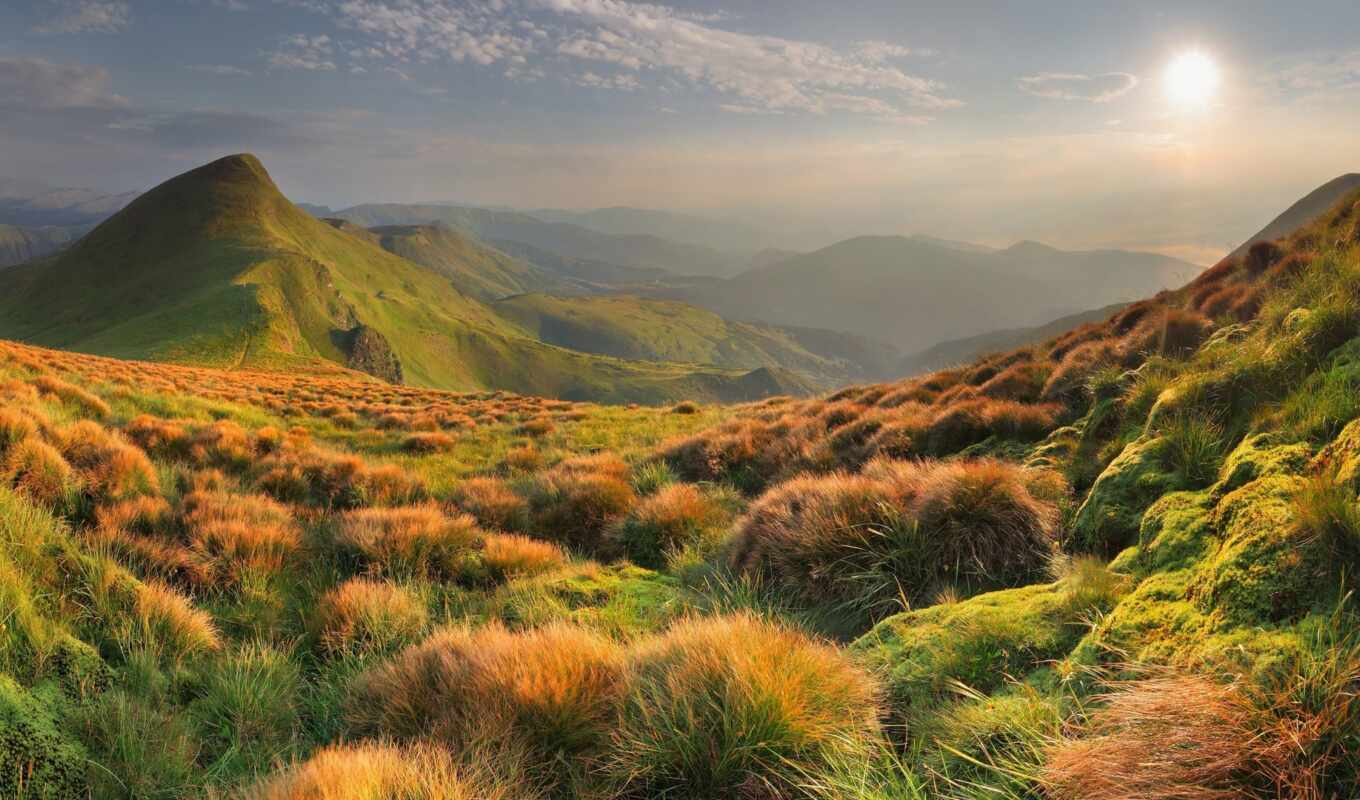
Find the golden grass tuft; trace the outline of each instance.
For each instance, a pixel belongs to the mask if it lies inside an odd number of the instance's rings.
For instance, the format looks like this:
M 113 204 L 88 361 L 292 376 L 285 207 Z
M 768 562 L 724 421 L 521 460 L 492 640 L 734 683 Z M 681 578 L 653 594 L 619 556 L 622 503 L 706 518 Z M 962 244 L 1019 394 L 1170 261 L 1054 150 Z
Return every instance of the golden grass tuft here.
M 196 657 L 221 649 L 222 641 L 210 614 L 194 606 L 191 600 L 167 585 L 152 581 L 136 585 L 134 597 L 135 618 L 146 641 L 171 660 Z
M 402 449 L 408 453 L 419 454 L 430 454 L 447 451 L 453 448 L 457 440 L 449 434 L 438 432 L 421 432 L 409 435 L 402 443 Z
M 494 778 L 490 770 L 460 765 L 449 752 L 437 747 L 422 745 L 403 748 L 377 743 L 327 747 L 304 762 L 261 780 L 244 792 L 243 800 L 532 800 L 538 795 L 529 788 Z
M 472 516 L 464 514 L 449 516 L 433 503 L 419 506 L 392 508 L 366 508 L 348 512 L 340 518 L 335 536 L 336 544 L 356 558 L 370 573 L 410 577 L 454 578 L 461 573 L 470 554 L 482 541 L 483 533 Z
M 498 582 L 546 573 L 567 564 L 567 556 L 560 547 L 552 543 L 517 534 L 489 533 L 485 537 L 480 555 L 483 566 L 492 580 Z
M 664 566 L 667 555 L 720 530 L 729 521 L 727 512 L 716 500 L 692 484 L 674 483 L 662 488 L 652 496 L 643 499 L 621 520 L 610 529 L 609 536 L 615 548 L 638 565 L 654 569 Z
M 428 622 L 428 613 L 423 598 L 410 590 L 387 582 L 355 577 L 330 590 L 321 598 L 316 611 L 316 622 L 319 645 L 329 654 L 358 653 L 413 641 L 423 631 Z
M 50 508 L 62 502 L 74 491 L 77 486 L 72 468 L 55 448 L 36 437 L 29 437 L 10 448 L 3 462 L 3 476 L 5 481 L 37 502 Z
M 471 514 L 486 529 L 510 532 L 526 531 L 530 525 L 530 513 L 528 501 L 514 491 L 502 480 L 496 478 L 480 477 L 466 480 L 457 486 L 453 493 L 452 502 L 461 511 Z

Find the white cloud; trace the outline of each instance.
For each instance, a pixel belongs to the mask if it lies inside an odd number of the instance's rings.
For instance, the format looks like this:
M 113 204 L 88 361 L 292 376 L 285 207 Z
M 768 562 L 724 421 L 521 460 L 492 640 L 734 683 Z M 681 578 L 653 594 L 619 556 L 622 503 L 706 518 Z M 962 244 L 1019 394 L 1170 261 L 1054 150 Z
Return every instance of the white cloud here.
M 1360 50 L 1346 53 L 1337 53 L 1313 58 L 1306 61 L 1277 65 L 1276 70 L 1268 74 L 1267 80 L 1281 93 L 1306 98 L 1323 98 L 1360 90 Z
M 35 32 L 53 34 L 76 33 L 115 33 L 124 29 L 130 24 L 131 12 L 128 3 L 121 0 L 49 0 L 48 5 L 52 7 L 52 17 L 34 28 Z
M 869 41 L 841 50 L 812 42 L 731 31 L 718 27 L 725 15 L 690 13 L 659 5 L 616 0 L 290 0 L 296 5 L 329 15 L 343 31 L 351 32 L 359 41 L 344 43 L 343 55 L 364 64 L 415 64 L 444 60 L 502 66 L 508 79 L 534 80 L 551 73 L 582 85 L 636 92 L 652 80 L 714 92 L 723 96 L 719 104 L 764 110 L 821 114 L 841 112 L 895 119 L 928 120 L 922 111 L 937 111 L 963 105 L 935 81 L 904 72 L 889 61 L 926 52 L 883 41 Z M 274 65 L 307 68 L 335 68 L 336 57 L 281 50 Z M 590 62 L 636 73 L 631 79 L 602 75 Z
M 1092 75 L 1072 73 L 1061 73 L 1049 72 L 1019 78 L 1017 84 L 1022 91 L 1038 97 L 1070 101 L 1085 101 L 1097 103 L 1107 103 L 1133 90 L 1139 83 L 1139 79 L 1130 73 L 1115 72 Z
M 21 57 L 0 57 L 0 106 L 24 109 L 57 110 L 62 109 L 103 109 L 120 108 L 127 105 L 127 100 L 111 92 L 109 74 L 105 69 L 77 64 L 59 64 L 41 58 Z
M 312 71 L 333 71 L 338 69 L 333 57 L 334 48 L 330 37 L 326 35 L 309 36 L 305 34 L 296 34 L 285 38 L 278 49 L 266 54 L 269 65 L 274 68 L 287 69 L 298 69 Z
M 192 71 L 221 76 L 250 76 L 252 73 L 248 70 L 236 66 L 216 64 L 202 64 L 198 65 L 191 65 L 187 68 Z

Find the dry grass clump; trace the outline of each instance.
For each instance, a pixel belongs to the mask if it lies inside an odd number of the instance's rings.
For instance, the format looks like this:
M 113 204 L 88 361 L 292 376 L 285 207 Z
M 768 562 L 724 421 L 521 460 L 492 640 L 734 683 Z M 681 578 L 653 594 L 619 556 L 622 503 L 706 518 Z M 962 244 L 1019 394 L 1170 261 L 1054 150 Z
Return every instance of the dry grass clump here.
M 65 501 L 77 488 L 75 476 L 71 467 L 55 448 L 36 437 L 28 437 L 11 447 L 1 464 L 3 470 L 0 474 L 7 483 L 44 506 L 53 507 Z
M 159 494 L 160 488 L 157 473 L 144 451 L 127 442 L 118 433 L 106 429 L 91 420 L 83 420 L 58 431 L 58 446 L 63 456 L 79 475 L 82 489 L 97 502 L 114 502 L 140 495 Z
M 444 629 L 359 676 L 352 685 L 348 705 L 351 727 L 358 734 L 409 740 L 430 737 L 456 750 L 514 738 L 537 754 L 545 765 L 562 758 L 590 758 L 608 741 L 627 682 L 624 653 L 616 642 L 576 626 L 558 624 L 515 634 L 495 625 L 470 630 L 463 628 Z
M 447 516 L 437 505 L 428 505 L 394 508 L 368 508 L 349 511 L 340 518 L 335 536 L 337 545 L 350 554 L 370 573 L 408 577 L 456 578 L 465 570 L 468 557 L 481 543 L 484 534 L 470 515 Z
M 4 456 L 10 449 L 25 439 L 37 435 L 38 427 L 34 420 L 29 416 L 14 408 L 0 407 L 0 457 Z
M 154 581 L 137 584 L 134 590 L 133 605 L 133 618 L 138 625 L 145 642 L 172 660 L 196 657 L 221 648 L 221 638 L 210 614 L 194 606 L 192 601 L 169 586 Z
M 545 436 L 554 432 L 557 429 L 551 417 L 536 417 L 525 421 L 518 426 L 515 430 L 516 434 L 537 438 Z
M 606 765 L 615 790 L 621 797 L 790 797 L 839 762 L 866 759 L 879 730 L 877 685 L 836 648 L 810 640 L 806 635 L 746 614 L 715 618 L 697 618 L 678 623 L 667 632 L 639 645 L 631 657 L 633 677 Z
M 636 501 L 636 495 L 631 484 L 626 478 L 605 472 L 585 471 L 576 468 L 564 469 L 560 465 L 539 480 L 531 499 L 535 531 L 546 538 L 582 553 L 598 553 L 605 543 L 605 533 L 610 524 L 629 512 Z
M 530 527 L 530 514 L 528 501 L 511 489 L 508 484 L 498 478 L 480 477 L 466 480 L 457 486 L 452 495 L 452 503 L 461 511 L 471 514 L 485 529 L 512 532 L 522 532 Z
M 107 402 L 85 389 L 50 375 L 41 375 L 33 379 L 32 384 L 44 394 L 54 396 L 64 403 L 72 405 L 90 415 L 100 419 L 107 418 L 112 412 Z
M 688 415 L 696 414 L 700 412 L 701 408 L 696 402 L 690 401 L 683 401 L 672 406 L 671 413 L 677 414 Z
M 1053 552 L 1057 521 L 1054 507 L 1031 496 L 1023 469 L 999 461 L 909 462 L 877 460 L 860 473 L 800 477 L 775 487 L 756 501 L 738 526 L 731 543 L 731 562 L 738 571 L 765 575 L 809 601 L 827 602 L 871 620 L 897 609 L 904 598 L 913 603 L 927 602 L 943 587 L 975 589 L 1022 584 L 1043 577 Z
M 1083 390 L 1089 377 L 1101 369 L 1122 363 L 1122 351 L 1117 341 L 1106 339 L 1096 339 L 1076 346 L 1066 353 L 1048 378 L 1041 396 L 1046 400 L 1071 400 Z
M 418 637 L 428 623 L 428 614 L 424 600 L 416 593 L 392 583 L 358 577 L 352 578 L 327 592 L 320 600 L 316 613 L 317 639 L 323 649 L 333 655 L 386 649 L 394 645 L 409 642 Z
M 1212 323 L 1203 315 L 1193 311 L 1168 307 L 1150 314 L 1125 336 L 1122 346 L 1125 357 L 1146 354 L 1157 354 L 1175 357 L 1184 357 L 1194 352 L 1213 331 Z
M 1050 796 L 1062 800 L 1223 800 L 1252 796 L 1282 754 L 1257 734 L 1258 711 L 1236 686 L 1219 684 L 1200 676 L 1166 673 L 1131 681 L 1102 698 L 1104 705 L 1093 713 L 1077 736 L 1065 738 L 1051 747 L 1042 778 Z
M 452 436 L 439 432 L 422 432 L 410 435 L 402 442 L 402 449 L 408 453 L 419 454 L 429 454 L 448 451 L 455 445 L 456 439 Z
M 502 468 L 509 472 L 532 473 L 541 469 L 543 465 L 543 458 L 540 452 L 536 447 L 525 445 L 512 448 L 507 451 L 502 461 Z
M 480 557 L 483 568 L 490 580 L 497 583 L 520 577 L 526 577 L 545 573 L 565 565 L 568 560 L 566 553 L 558 546 L 552 543 L 516 534 L 488 533 L 484 539 Z
M 169 503 L 164 498 L 157 496 L 141 496 L 101 507 L 96 512 L 96 521 L 100 528 L 118 530 L 144 535 L 163 532 L 170 528 L 174 515 Z
M 256 484 L 264 491 L 284 502 L 306 503 L 326 508 L 350 509 L 368 505 L 397 505 L 421 499 L 426 493 L 421 482 L 394 464 L 371 466 L 358 456 L 335 454 L 312 447 L 272 454 L 258 462 Z
M 728 511 L 714 498 L 691 484 L 673 483 L 641 501 L 608 532 L 615 549 L 638 565 L 654 569 L 663 567 L 668 555 L 719 531 L 728 521 Z
M 220 565 L 225 578 L 235 580 L 245 569 L 268 574 L 280 571 L 288 558 L 301 547 L 301 536 L 289 509 L 266 497 L 258 495 L 236 495 L 223 492 L 195 491 L 185 497 L 182 504 L 182 518 L 187 544 L 205 559 Z
M 490 770 L 471 767 L 458 763 L 452 754 L 442 748 L 420 745 L 402 748 L 376 743 L 327 747 L 301 763 L 261 780 L 244 792 L 243 800 L 533 800 L 537 795 L 530 788 L 495 778 Z

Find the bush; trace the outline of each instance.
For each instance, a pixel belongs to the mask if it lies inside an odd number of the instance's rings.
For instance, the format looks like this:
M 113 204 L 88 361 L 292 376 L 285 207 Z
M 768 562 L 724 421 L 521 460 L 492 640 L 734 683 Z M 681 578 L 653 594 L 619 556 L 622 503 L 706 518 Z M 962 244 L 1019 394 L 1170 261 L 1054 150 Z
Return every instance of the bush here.
M 375 650 L 380 651 L 414 640 L 424 629 L 428 621 L 428 614 L 424 600 L 412 591 L 391 583 L 361 578 L 353 578 L 327 592 L 318 603 L 315 619 L 319 644 L 328 654 L 360 653 Z
M 399 800 L 534 800 L 537 794 L 527 787 L 492 777 L 489 770 L 462 767 L 442 748 L 422 746 L 400 748 L 379 744 L 361 744 L 346 746 L 335 746 L 322 750 L 306 761 L 260 781 L 244 793 L 245 800 L 377 800 L 391 798 Z
M 968 591 L 1027 583 L 1043 575 L 1052 553 L 1057 520 L 1054 508 L 1035 499 L 1027 489 L 1024 471 L 1000 462 L 905 462 L 875 461 L 860 475 L 805 476 L 780 485 L 758 499 L 738 526 L 731 545 L 732 566 L 741 573 L 766 575 L 808 602 L 830 603 L 857 618 L 870 621 L 898 609 L 903 601 L 924 603 L 948 585 Z
M 452 502 L 459 510 L 471 514 L 485 529 L 512 532 L 528 531 L 531 521 L 528 501 L 513 491 L 504 481 L 494 478 L 471 478 L 458 485 L 453 493 Z
M 631 659 L 634 673 L 607 765 L 608 774 L 622 797 L 790 797 L 841 761 L 866 758 L 878 734 L 878 691 L 873 681 L 833 646 L 820 644 L 795 631 L 747 615 L 685 620 L 651 641 L 640 644 Z
M 455 578 L 460 575 L 471 552 L 480 544 L 483 534 L 473 517 L 465 514 L 448 517 L 434 504 L 412 507 L 359 509 L 345 513 L 340 519 L 335 538 L 338 545 L 354 557 L 371 573 L 410 577 Z
M 625 556 L 638 565 L 654 569 L 663 567 L 668 555 L 721 530 L 728 521 L 728 514 L 722 505 L 693 484 L 670 484 L 636 505 L 629 514 L 611 528 L 609 536 L 614 546 Z
M 348 703 L 350 723 L 356 733 L 408 740 L 431 737 L 455 750 L 512 739 L 531 749 L 545 767 L 564 758 L 592 758 L 606 745 L 617 718 L 617 708 L 626 687 L 624 658 L 620 647 L 608 639 L 575 626 L 559 624 L 515 634 L 493 624 L 475 630 L 445 629 L 359 676 L 353 685 Z
M 683 401 L 671 407 L 671 413 L 685 415 L 690 415 L 699 413 L 701 409 L 699 405 L 692 401 Z

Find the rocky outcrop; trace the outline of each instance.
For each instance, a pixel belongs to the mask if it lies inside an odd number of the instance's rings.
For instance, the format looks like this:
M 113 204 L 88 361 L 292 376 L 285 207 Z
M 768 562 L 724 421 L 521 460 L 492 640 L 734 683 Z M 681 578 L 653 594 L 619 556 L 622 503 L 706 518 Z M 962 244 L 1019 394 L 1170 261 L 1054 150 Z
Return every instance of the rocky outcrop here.
M 404 381 L 401 363 L 385 336 L 380 331 L 363 324 L 359 324 L 347 332 L 347 366 L 393 383 L 400 384 Z

